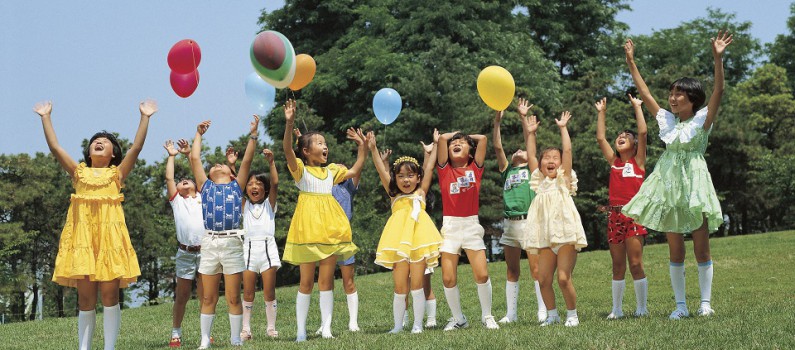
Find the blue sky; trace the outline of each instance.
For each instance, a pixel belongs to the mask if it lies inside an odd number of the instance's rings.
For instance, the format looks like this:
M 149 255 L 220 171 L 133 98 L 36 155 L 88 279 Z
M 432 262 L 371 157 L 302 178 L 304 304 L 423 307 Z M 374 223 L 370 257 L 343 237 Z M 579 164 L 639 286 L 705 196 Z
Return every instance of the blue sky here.
M 166 139 L 191 138 L 198 122 L 207 118 L 215 121 L 205 137 L 210 146 L 220 146 L 246 132 L 254 110 L 247 102 L 243 86 L 245 78 L 252 70 L 248 56 L 248 49 L 258 29 L 257 20 L 261 9 L 273 10 L 283 5 L 283 0 L 237 1 L 142 0 L 136 1 L 0 1 L 0 129 L 0 154 L 47 152 L 39 117 L 32 112 L 33 105 L 40 100 L 53 100 L 53 123 L 61 144 L 76 159 L 80 159 L 80 141 L 103 129 L 117 132 L 131 140 L 139 119 L 138 102 L 145 98 L 157 99 L 160 110 L 152 119 L 146 144 L 141 156 L 149 162 L 160 160 L 165 153 L 161 146 Z M 708 5 L 736 13 L 739 20 L 753 22 L 752 34 L 763 42 L 771 42 L 777 34 L 785 34 L 790 3 L 780 0 L 736 1 L 719 2 L 694 0 L 642 1 L 630 1 L 634 11 L 621 13 L 617 19 L 630 24 L 630 34 L 650 34 L 652 30 L 674 27 L 681 22 L 705 15 Z M 202 60 L 199 69 L 201 80 L 197 91 L 187 99 L 180 98 L 171 90 L 166 56 L 171 45 L 186 37 L 196 40 L 202 49 Z

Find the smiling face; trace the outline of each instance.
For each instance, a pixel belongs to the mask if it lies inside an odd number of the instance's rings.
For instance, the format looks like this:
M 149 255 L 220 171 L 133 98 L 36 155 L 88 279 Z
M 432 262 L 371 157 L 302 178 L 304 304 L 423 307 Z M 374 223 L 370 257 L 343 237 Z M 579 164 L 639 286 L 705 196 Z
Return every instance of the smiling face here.
M 634 153 L 636 150 L 637 140 L 634 134 L 628 131 L 622 131 L 617 137 L 615 141 L 615 146 L 616 150 L 620 153 Z
M 251 175 L 246 186 L 246 193 L 250 201 L 254 203 L 259 203 L 263 202 L 268 195 L 269 189 L 269 185 L 266 178 L 264 178 L 264 175 Z
M 182 197 L 195 196 L 196 192 L 197 192 L 196 188 L 196 184 L 190 179 L 185 178 L 176 183 L 176 187 L 178 192 Z
M 675 88 L 670 91 L 668 100 L 672 113 L 678 115 L 681 113 L 685 114 L 692 113 L 693 108 L 693 104 L 690 100 L 686 92 L 681 90 L 677 88 Z
M 308 165 L 321 165 L 326 163 L 329 151 L 325 140 L 324 136 L 320 134 L 314 134 L 310 136 L 309 140 L 306 145 L 302 148 L 302 153 L 307 162 Z
M 402 194 L 407 194 L 413 193 L 416 189 L 421 180 L 421 176 L 412 169 L 409 165 L 404 163 L 400 168 L 399 172 L 395 174 L 396 185 Z
M 522 164 L 528 163 L 528 159 L 526 150 L 520 149 L 519 149 L 513 153 L 511 157 L 511 162 L 512 166 L 518 166 Z
M 551 178 L 556 178 L 557 174 L 557 170 L 560 166 L 562 162 L 561 153 L 558 149 L 551 148 L 543 151 L 540 162 L 539 169 L 544 176 Z

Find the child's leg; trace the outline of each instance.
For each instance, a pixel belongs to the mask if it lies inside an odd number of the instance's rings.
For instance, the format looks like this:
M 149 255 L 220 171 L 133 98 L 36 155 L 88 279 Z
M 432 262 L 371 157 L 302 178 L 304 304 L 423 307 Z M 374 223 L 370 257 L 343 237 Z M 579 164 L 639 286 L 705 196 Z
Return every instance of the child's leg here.
M 481 320 L 486 327 L 490 329 L 498 329 L 499 327 L 494 319 L 491 312 L 492 302 L 492 287 L 488 272 L 488 268 L 485 250 L 475 250 L 465 249 L 470 265 L 472 269 L 477 288 L 482 313 Z
M 206 348 L 210 346 L 210 335 L 215 316 L 216 305 L 219 299 L 218 292 L 221 276 L 220 272 L 215 274 L 202 274 L 202 286 L 201 321 L 201 343 L 200 347 Z
M 300 264 L 300 277 L 299 288 L 296 299 L 296 322 L 297 330 L 296 341 L 302 341 L 306 340 L 306 322 L 310 301 L 311 293 L 314 286 L 315 270 L 315 262 L 310 263 L 304 263 Z
M 636 316 L 642 316 L 647 314 L 647 296 L 648 286 L 642 261 L 644 238 L 644 236 L 633 236 L 627 238 L 625 242 L 626 246 L 627 256 L 631 274 L 634 281 L 634 289 L 636 297 Z
M 503 248 L 507 270 L 506 283 L 506 316 L 500 320 L 500 323 L 509 323 L 517 320 L 517 303 L 519 291 L 520 264 L 521 252 L 521 248 L 504 245 Z
M 389 333 L 395 334 L 401 332 L 403 325 L 403 318 L 406 311 L 406 297 L 409 288 L 408 281 L 410 270 L 408 262 L 404 260 L 395 264 L 392 271 L 394 288 L 393 305 L 393 315 L 394 327 Z
M 78 327 L 78 333 L 79 349 L 92 349 L 91 345 L 96 321 L 96 307 L 98 287 L 98 283 L 90 281 L 87 276 L 77 281 L 78 303 L 79 310 Z
M 241 290 L 242 272 L 231 274 L 224 274 L 225 297 L 228 305 L 228 315 L 230 323 L 230 341 L 232 345 L 242 345 L 241 334 L 243 311 L 242 304 L 240 298 Z
M 104 340 L 105 350 L 114 350 L 121 324 L 121 314 L 119 302 L 119 288 L 120 282 L 117 278 L 116 280 L 103 282 L 99 282 L 99 287 L 101 295 L 103 307 Z
M 320 297 L 321 322 L 322 334 L 323 338 L 333 338 L 331 331 L 331 327 L 333 312 L 333 299 L 334 277 L 334 272 L 336 268 L 336 256 L 332 255 L 320 261 L 319 266 L 318 284 Z
M 690 316 L 686 306 L 685 283 L 685 273 L 684 260 L 685 256 L 684 237 L 682 234 L 668 232 L 666 236 L 668 242 L 670 259 L 669 268 L 670 277 L 676 304 L 676 308 L 668 318 L 677 320 L 683 317 Z
M 559 317 L 556 308 L 555 297 L 552 285 L 552 281 L 556 267 L 557 269 L 557 257 L 553 251 L 549 248 L 543 248 L 539 250 L 538 275 L 538 279 L 543 300 L 548 313 L 547 318 L 542 325 L 546 325 L 559 322 Z
M 250 321 L 252 315 L 257 281 L 257 273 L 246 269 L 243 273 L 243 300 L 242 304 L 243 310 L 242 332 L 241 337 L 244 341 L 250 339 L 251 330 Z
M 174 294 L 174 303 L 172 311 L 172 339 L 174 336 L 181 337 L 181 326 L 184 316 L 187 301 L 190 299 L 193 281 L 190 279 L 186 279 L 178 277 L 176 279 L 176 286 Z
M 341 265 L 340 268 L 343 280 L 343 285 L 346 296 L 349 315 L 349 331 L 359 331 L 358 320 L 358 294 L 354 279 L 355 273 L 355 264 Z
M 267 325 L 267 334 L 272 337 L 278 336 L 275 325 L 276 324 L 277 308 L 275 290 L 277 267 L 273 267 L 261 272 L 261 276 L 263 287 L 263 295 L 265 302 Z
M 412 329 L 412 333 L 422 333 L 422 324 L 425 311 L 425 303 L 426 301 L 423 288 L 424 280 L 424 274 L 426 266 L 424 258 L 423 260 L 416 262 L 410 264 L 410 281 L 409 286 L 411 290 L 413 312 L 414 318 Z
M 713 263 L 711 259 L 709 240 L 709 234 L 707 228 L 707 223 L 705 218 L 703 225 L 698 229 L 692 232 L 692 237 L 694 245 L 694 253 L 698 266 L 698 277 L 701 297 L 700 306 L 696 313 L 700 316 L 708 316 L 714 314 L 714 310 L 711 307 L 711 289 L 713 278 Z
M 442 274 L 444 290 L 447 302 L 453 316 L 455 322 L 452 326 L 459 325 L 463 325 L 468 324 L 462 311 L 460 299 L 460 293 L 457 284 L 457 268 L 459 257 L 459 255 L 450 253 L 442 252 L 441 256 Z M 447 330 L 451 330 L 456 328 L 449 325 L 444 328 Z
M 423 275 L 423 287 L 425 299 L 425 308 L 427 316 L 425 327 L 428 328 L 436 327 L 437 324 L 436 319 L 436 300 L 435 295 L 432 288 L 431 281 L 432 273 L 428 273 Z
M 623 297 L 625 289 L 625 279 L 627 255 L 626 241 L 622 241 L 620 242 L 610 243 L 609 247 L 612 263 L 612 281 L 611 285 L 612 295 L 612 308 L 611 313 L 606 317 L 609 319 L 615 319 L 623 317 L 623 312 L 622 308 L 623 304 Z
M 576 264 L 577 252 L 573 245 L 564 245 L 559 249 L 557 257 L 557 265 L 558 283 L 567 306 L 567 311 L 566 326 L 577 326 L 579 322 L 576 310 L 576 291 L 572 281 L 573 270 Z
M 534 249 L 527 249 L 526 251 L 530 270 L 534 286 L 537 304 L 537 318 L 538 322 L 543 322 L 547 317 L 547 310 L 543 300 L 538 279 L 538 266 L 539 258 L 538 251 Z

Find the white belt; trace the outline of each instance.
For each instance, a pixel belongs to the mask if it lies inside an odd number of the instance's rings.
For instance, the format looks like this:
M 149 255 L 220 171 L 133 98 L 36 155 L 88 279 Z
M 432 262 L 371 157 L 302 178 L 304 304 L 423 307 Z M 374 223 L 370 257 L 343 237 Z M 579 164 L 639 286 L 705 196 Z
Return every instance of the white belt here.
M 253 241 L 267 241 L 275 239 L 273 236 L 260 236 L 254 237 L 246 236 L 246 240 Z
M 243 236 L 245 232 L 242 230 L 236 229 L 238 230 L 206 230 L 206 234 L 211 236 L 218 237 L 236 237 Z

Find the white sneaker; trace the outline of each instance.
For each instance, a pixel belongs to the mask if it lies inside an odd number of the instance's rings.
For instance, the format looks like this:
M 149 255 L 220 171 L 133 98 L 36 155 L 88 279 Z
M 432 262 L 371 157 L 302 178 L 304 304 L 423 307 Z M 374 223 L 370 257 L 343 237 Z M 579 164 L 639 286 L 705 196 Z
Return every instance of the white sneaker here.
M 504 324 L 515 322 L 517 321 L 517 316 L 511 317 L 507 315 L 506 316 L 499 320 L 498 322 Z
M 635 317 L 644 317 L 649 315 L 649 314 L 648 310 L 643 309 L 639 309 L 635 311 L 634 314 Z
M 413 327 L 411 331 L 412 334 L 419 334 L 423 332 L 423 330 L 422 326 L 418 326 L 420 327 Z
M 714 314 L 715 313 L 714 309 L 712 309 L 710 304 L 704 303 L 698 308 L 697 313 L 698 316 L 710 316 Z
M 544 322 L 547 318 L 547 312 L 544 308 L 544 310 L 539 310 L 537 314 L 537 319 L 539 323 Z
M 428 317 L 425 324 L 425 328 L 435 328 L 437 325 L 437 321 L 435 317 Z
M 388 333 L 389 334 L 397 334 L 401 332 L 402 330 L 402 328 L 395 328 L 391 329 Z
M 564 326 L 569 327 L 576 327 L 579 325 L 579 321 L 578 316 L 570 316 L 572 317 L 567 317 L 565 322 L 564 325 Z
M 466 328 L 470 325 L 469 324 L 467 320 L 465 316 L 463 322 L 459 322 L 454 318 L 456 317 L 451 317 L 448 321 L 447 325 L 444 327 L 444 331 L 449 331 L 459 329 Z
M 549 316 L 540 324 L 543 328 L 543 326 L 547 326 L 552 325 L 558 323 L 562 322 L 561 321 L 559 316 Z
M 607 317 L 608 320 L 614 320 L 619 319 L 624 317 L 623 312 L 613 310 Z
M 230 340 L 231 346 L 239 347 L 243 345 L 243 341 L 241 340 Z
M 307 334 L 300 334 L 296 336 L 296 342 L 303 342 L 307 340 L 306 335 Z
M 321 335 L 322 333 L 322 326 L 320 326 L 315 333 L 315 335 Z
M 685 308 L 680 308 L 678 307 L 670 314 L 669 319 L 672 320 L 679 320 L 683 318 L 689 317 L 689 311 Z
M 484 317 L 482 320 L 482 324 L 488 329 L 498 329 L 500 328 L 495 319 L 492 315 L 491 315 Z

